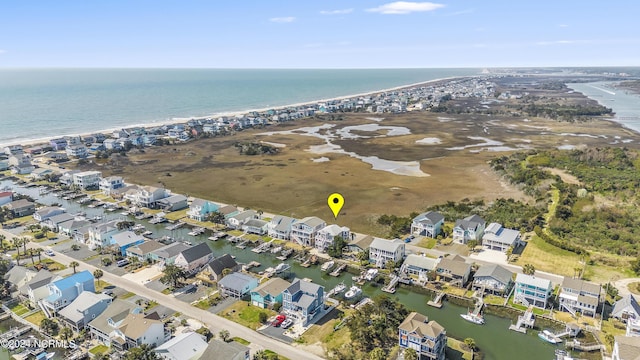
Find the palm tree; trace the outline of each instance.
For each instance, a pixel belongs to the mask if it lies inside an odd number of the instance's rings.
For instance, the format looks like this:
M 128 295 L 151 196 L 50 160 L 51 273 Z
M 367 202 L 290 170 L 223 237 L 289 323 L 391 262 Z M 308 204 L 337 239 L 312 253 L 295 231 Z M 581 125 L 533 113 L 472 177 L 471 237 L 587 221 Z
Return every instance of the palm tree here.
M 409 348 L 404 351 L 404 359 L 407 360 L 417 360 L 417 354 L 415 350 L 410 348 Z
M 76 273 L 76 266 L 77 268 L 80 264 L 76 261 L 71 261 L 73 262 L 70 262 L 69 266 L 73 268 L 74 274 Z
M 528 263 L 522 267 L 523 274 L 531 275 L 535 274 L 535 268 L 532 264 Z
M 93 276 L 98 280 L 98 284 L 100 284 L 99 279 L 104 275 L 102 270 L 98 269 L 97 269 L 93 272 Z
M 67 327 L 63 327 L 59 332 L 59 335 L 62 340 L 67 340 L 72 337 L 74 333 L 73 333 L 72 329 L 71 329 Z
M 44 250 L 41 248 L 37 248 L 32 250 L 37 254 L 39 261 L 40 263 L 41 261 L 41 254 Z
M 19 264 L 20 256 L 20 252 L 19 248 L 22 244 L 21 241 L 23 241 L 19 238 L 15 238 L 15 236 L 12 240 L 13 244 L 16 249 L 17 253 L 16 257 L 16 261 L 17 265 L 21 265 Z
M 230 336 L 230 332 L 228 330 L 224 329 L 222 330 L 220 330 L 219 335 L 220 338 L 226 343 Z
M 30 248 L 29 250 L 29 254 L 31 258 L 32 264 L 33 265 L 35 265 L 34 258 L 33 260 L 34 253 L 33 249 Z
M 23 252 L 25 255 L 27 251 L 26 249 L 26 245 L 29 241 L 29 238 L 25 237 L 23 237 L 22 239 L 21 237 L 23 248 Z
M 5 252 L 5 248 L 4 241 L 6 238 L 4 235 L 0 235 L 0 249 L 3 253 Z

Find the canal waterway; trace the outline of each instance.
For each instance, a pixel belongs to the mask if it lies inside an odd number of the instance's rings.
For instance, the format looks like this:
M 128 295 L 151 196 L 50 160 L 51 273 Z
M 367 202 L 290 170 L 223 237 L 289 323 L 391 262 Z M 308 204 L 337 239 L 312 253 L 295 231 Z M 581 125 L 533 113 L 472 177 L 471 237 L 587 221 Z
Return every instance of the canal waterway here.
M 468 311 L 466 307 L 457 306 L 446 301 L 440 310 L 426 305 L 431 296 L 417 293 L 401 286 L 395 294 L 386 294 L 397 299 L 412 311 L 417 311 L 440 323 L 446 330 L 448 335 L 458 339 L 473 338 L 487 360 L 515 359 L 524 360 L 550 360 L 554 358 L 554 350 L 558 347 L 544 342 L 537 337 L 537 332 L 530 331 L 525 335 L 508 330 L 511 320 L 490 315 L 485 315 L 486 325 L 476 325 L 462 319 L 459 315 Z M 165 230 L 166 223 L 154 225 L 145 220 L 136 220 L 137 223 L 141 223 L 157 237 L 169 235 L 176 239 L 185 239 L 194 243 L 207 242 L 216 256 L 228 253 L 235 256 L 238 262 L 247 263 L 255 260 L 262 265 L 251 270 L 257 272 L 269 267 L 273 267 L 281 262 L 269 253 L 257 254 L 248 249 L 239 249 L 224 239 L 215 242 L 207 240 L 208 234 L 193 237 L 187 234 L 190 230 L 186 228 L 170 231 Z M 85 212 L 88 219 L 97 215 L 103 216 L 105 220 L 126 217 L 117 212 L 107 212 L 100 208 L 89 208 L 72 201 L 63 200 L 50 194 L 40 195 L 37 188 L 22 188 L 8 181 L 0 182 L 0 188 L 8 185 L 13 187 L 15 191 L 30 195 L 45 204 L 59 203 L 70 213 Z M 349 287 L 353 283 L 352 274 L 344 272 L 338 277 L 333 277 L 322 271 L 317 265 L 306 268 L 300 266 L 298 262 L 291 258 L 285 262 L 291 265 L 292 276 L 312 279 L 315 283 L 323 285 L 327 292 L 342 281 Z M 372 284 L 363 285 L 363 294 L 371 298 L 384 293 L 380 287 Z

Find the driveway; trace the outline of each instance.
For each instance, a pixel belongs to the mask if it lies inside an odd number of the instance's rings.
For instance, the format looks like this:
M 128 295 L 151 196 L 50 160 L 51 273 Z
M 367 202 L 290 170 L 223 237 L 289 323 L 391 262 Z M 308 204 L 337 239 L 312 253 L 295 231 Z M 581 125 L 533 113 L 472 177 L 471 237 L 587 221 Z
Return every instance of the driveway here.
M 287 330 L 280 327 L 274 327 L 270 325 L 268 325 L 264 327 L 257 330 L 258 332 L 276 340 L 289 344 L 293 342 L 293 339 L 290 337 L 283 334 Z

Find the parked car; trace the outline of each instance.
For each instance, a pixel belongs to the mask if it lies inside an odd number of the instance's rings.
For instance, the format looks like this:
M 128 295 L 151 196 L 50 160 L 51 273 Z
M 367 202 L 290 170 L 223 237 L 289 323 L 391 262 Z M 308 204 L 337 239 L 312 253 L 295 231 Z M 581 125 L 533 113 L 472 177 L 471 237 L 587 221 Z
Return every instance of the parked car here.
M 50 256 L 55 256 L 55 254 L 52 250 L 48 249 L 50 250 L 46 250 L 45 253 L 44 251 L 45 255 Z
M 285 321 L 286 317 L 285 315 L 279 314 L 281 315 L 277 315 L 276 319 L 273 321 L 271 325 L 274 327 L 278 327 L 279 326 Z
M 127 259 L 123 259 L 118 261 L 117 260 L 117 265 L 118 267 L 122 267 L 127 265 L 129 264 L 129 260 Z
M 284 320 L 281 325 L 282 328 L 285 329 L 289 328 L 293 323 L 293 321 L 289 318 L 288 318 Z
M 403 242 L 407 243 L 411 242 L 415 237 L 414 235 L 411 235 L 409 236 L 403 240 L 405 241 Z

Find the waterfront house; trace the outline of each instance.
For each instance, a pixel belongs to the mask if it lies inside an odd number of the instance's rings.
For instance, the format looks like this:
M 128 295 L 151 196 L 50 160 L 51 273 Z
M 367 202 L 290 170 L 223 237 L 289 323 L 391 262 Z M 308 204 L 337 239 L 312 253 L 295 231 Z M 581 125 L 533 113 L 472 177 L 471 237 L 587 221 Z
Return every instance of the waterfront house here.
M 473 280 L 473 289 L 480 291 L 484 294 L 488 294 L 500 296 L 508 294 L 514 284 L 513 277 L 513 273 L 509 270 L 502 266 L 494 264 L 480 266 L 474 275 Z
M 47 160 L 48 162 L 50 161 L 58 163 L 68 161 L 69 159 L 66 153 L 67 152 L 49 152 L 43 156 L 43 159 Z
M 220 213 L 224 216 L 226 220 L 240 212 L 238 208 L 232 205 L 226 205 L 219 208 L 218 211 Z
M 248 219 L 241 227 L 245 233 L 250 234 L 263 235 L 267 234 L 268 229 L 267 228 L 268 222 L 263 220 L 257 219 Z
M 210 261 L 202 272 L 206 276 L 213 281 L 218 281 L 222 279 L 224 275 L 224 270 L 229 269 L 232 273 L 241 269 L 239 265 L 232 256 L 228 254 L 225 254 Z
M 199 221 L 201 222 L 206 221 L 209 214 L 216 212 L 220 207 L 216 204 L 207 200 L 196 198 L 192 202 L 187 213 L 188 217 L 193 220 Z
M 282 293 L 292 284 L 287 281 L 279 277 L 275 277 L 268 280 L 251 291 L 251 304 L 263 308 L 271 308 L 276 303 L 282 303 Z
M 110 245 L 111 236 L 121 231 L 118 227 L 119 220 L 114 220 L 103 223 L 96 224 L 89 228 L 88 235 L 87 244 L 92 251 L 99 247 L 103 248 Z
M 130 247 L 126 249 L 126 257 L 135 257 L 142 261 L 150 261 L 154 260 L 153 255 L 153 251 L 158 250 L 166 246 L 166 245 L 154 240 L 149 240 L 138 245 Z
M 22 145 L 11 145 L 4 148 L 4 153 L 9 156 L 14 155 L 19 155 L 24 153 L 24 149 L 23 149 Z
M 5 281 L 9 283 L 11 288 L 17 289 L 21 288 L 25 285 L 32 279 L 36 276 L 37 272 L 22 266 L 17 265 L 11 268 L 3 277 Z
M 66 307 L 59 311 L 58 316 L 59 320 L 75 332 L 80 332 L 91 321 L 101 314 L 108 306 L 112 302 L 112 298 L 108 295 L 102 294 L 96 294 L 88 291 L 84 291 Z
M 369 262 L 374 263 L 377 267 L 381 268 L 386 266 L 387 262 L 393 261 L 395 263 L 401 262 L 405 255 L 405 243 L 398 239 L 389 240 L 378 238 L 374 238 L 369 247 Z
M 44 207 L 38 210 L 33 214 L 33 218 L 37 221 L 41 223 L 53 216 L 59 215 L 65 213 L 65 211 L 63 208 L 55 206 L 50 206 L 52 207 Z
M 75 218 L 74 216 L 67 213 L 60 213 L 62 214 L 55 215 L 48 218 L 40 223 L 41 225 L 50 229 L 55 232 L 59 232 L 59 225 L 66 222 L 74 220 Z
M 640 360 L 640 337 L 632 337 L 622 336 L 618 335 L 620 336 L 615 336 L 615 340 L 611 360 Z
M 33 166 L 29 157 L 23 154 L 17 154 L 9 156 L 8 161 L 12 173 L 22 175 L 29 174 L 36 168 Z
M 360 234 L 355 236 L 354 239 L 352 235 L 352 241 L 346 245 L 348 252 L 359 253 L 367 251 L 370 247 L 370 246 L 374 239 L 374 237 L 370 235 L 364 235 Z
M 107 346 L 111 346 L 111 334 L 118 325 L 130 313 L 141 313 L 142 309 L 136 306 L 132 303 L 124 300 L 114 299 L 102 313 L 93 320 L 89 322 L 88 327 L 92 339 L 97 341 Z
M 67 155 L 70 157 L 81 158 L 86 158 L 89 154 L 88 150 L 86 146 L 82 144 L 75 144 L 73 145 L 68 145 L 65 150 Z
M 122 147 L 120 143 L 116 141 L 118 140 L 116 139 L 105 139 L 103 143 L 105 149 L 110 150 L 118 151 L 122 150 Z
M 76 220 L 75 218 L 61 223 L 57 224 L 58 231 L 62 234 L 75 238 L 75 233 L 79 230 L 84 228 L 88 228 L 92 223 L 87 220 Z
M 166 212 L 171 212 L 180 210 L 184 209 L 188 207 L 187 198 L 186 196 L 177 194 L 164 198 L 157 201 L 157 207 L 161 209 Z
M 206 337 L 195 332 L 187 332 L 178 334 L 173 338 L 157 347 L 153 351 L 157 354 L 160 359 L 167 360 L 192 360 L 203 359 L 203 355 L 208 346 L 206 339 Z M 220 356 L 220 354 L 216 354 L 216 356 Z
M 444 216 L 436 212 L 430 211 L 421 214 L 415 217 L 412 222 L 411 229 L 411 233 L 417 235 L 425 236 L 435 238 L 441 233 L 444 222 Z
M 101 179 L 99 183 L 99 188 L 102 192 L 102 193 L 106 195 L 110 195 L 113 191 L 124 187 L 125 185 L 122 177 L 118 176 L 109 176 Z
M 48 176 L 50 176 L 54 174 L 56 174 L 53 170 L 46 168 L 36 168 L 27 176 L 33 181 L 39 181 L 44 179 Z
M 233 272 L 218 281 L 218 288 L 222 296 L 240 299 L 258 286 L 258 279 L 257 279 L 250 275 L 238 272 Z
M 436 258 L 432 258 L 415 254 L 409 254 L 404 261 L 401 268 L 401 272 L 410 275 L 418 276 L 421 279 L 427 279 L 427 274 L 435 270 L 440 260 L 441 259 Z
M 350 236 L 350 229 L 347 227 L 341 227 L 335 224 L 324 227 L 316 233 L 315 240 L 315 247 L 318 251 L 322 253 L 326 252 L 328 248 L 332 245 L 336 237 L 341 237 L 346 244 L 349 240 Z
M 511 229 L 507 229 L 496 223 L 490 223 L 485 230 L 482 239 L 482 247 L 489 250 L 495 250 L 505 252 L 510 248 L 514 249 L 524 244 L 521 239 L 521 235 L 519 231 Z
M 12 202 L 13 197 L 13 193 L 10 191 L 3 191 L 1 192 L 0 193 L 0 206 L 3 206 L 11 202 Z
M 445 351 L 447 344 L 447 338 L 445 329 L 435 321 L 429 321 L 427 317 L 419 313 L 411 312 L 399 326 L 398 331 L 400 349 L 411 349 L 415 350 L 419 360 L 445 360 Z
M 545 279 L 537 278 L 535 276 L 523 274 L 517 274 L 515 279 L 514 300 L 515 303 L 519 303 L 527 306 L 531 305 L 538 308 L 545 309 L 549 301 L 553 289 L 550 281 Z
M 568 277 L 564 277 L 558 297 L 559 310 L 563 311 L 567 311 L 574 315 L 578 312 L 584 315 L 595 317 L 600 303 L 600 299 L 601 285 L 578 279 Z
M 640 320 L 640 305 L 632 294 L 627 294 L 619 300 L 614 303 L 613 309 L 610 316 L 619 320 L 626 323 L 628 319 L 635 320 Z
M 25 216 L 33 215 L 35 212 L 35 204 L 32 202 L 25 199 L 21 199 L 19 200 L 13 201 L 3 206 L 8 210 L 9 210 L 14 218 L 17 218 Z
M 185 250 L 191 248 L 185 244 L 181 242 L 177 242 L 165 246 L 156 250 L 151 251 L 151 257 L 153 261 L 158 261 L 158 267 L 162 269 L 165 265 L 174 264 L 175 260 L 180 253 Z
M 441 281 L 445 281 L 458 286 L 463 287 L 467 282 L 469 278 L 471 270 L 471 265 L 466 263 L 462 257 L 456 256 L 450 256 L 440 260 L 436 268 L 436 274 L 440 279 Z
M 141 235 L 139 235 L 132 231 L 124 231 L 122 232 L 115 233 L 110 236 L 109 244 L 117 246 L 122 256 L 126 256 L 126 250 L 131 247 L 141 244 L 145 241 L 144 237 Z
M 137 206 L 150 208 L 152 209 L 156 207 L 158 201 L 165 198 L 169 196 L 167 190 L 161 187 L 151 186 L 141 186 L 126 192 L 124 195 L 124 199 L 131 201 L 131 203 Z
M 204 353 L 202 359 L 209 358 L 214 359 L 237 360 L 250 360 L 250 348 L 235 341 L 225 342 L 220 340 L 214 339 L 210 341 L 210 342 Z
M 476 240 L 480 244 L 486 226 L 486 222 L 480 216 L 476 215 L 472 215 L 463 219 L 459 219 L 457 220 L 453 229 L 453 241 L 458 243 L 465 244 L 471 240 Z
M 182 251 L 175 259 L 174 264 L 184 270 L 188 275 L 197 272 L 213 258 L 213 254 L 208 244 L 206 243 L 201 243 L 199 244 L 188 248 Z
M 67 143 L 66 139 L 62 138 L 57 138 L 55 139 L 51 139 L 50 141 L 50 145 L 53 149 L 55 151 L 65 150 L 67 145 Z
M 321 219 L 316 217 L 306 217 L 297 222 L 293 223 L 291 226 L 291 230 L 290 237 L 292 241 L 300 245 L 309 247 L 313 247 L 315 242 L 315 237 L 318 231 L 325 227 L 326 227 L 326 223 Z
M 285 216 L 279 215 L 275 215 L 271 220 L 267 226 L 267 232 L 270 237 L 277 239 L 286 240 L 290 240 L 290 236 L 292 225 L 298 220 L 293 218 Z
M 19 289 L 19 293 L 27 299 L 28 299 L 32 307 L 38 306 L 38 302 L 49 295 L 48 285 L 52 282 L 63 278 L 53 274 L 47 270 L 42 269 L 28 281 Z
M 62 279 L 53 282 L 48 285 L 49 296 L 40 301 L 41 308 L 44 310 L 48 317 L 56 313 L 61 309 L 67 306 L 79 296 L 82 292 L 86 291 L 95 292 L 94 277 L 88 270 L 86 270 L 74 274 Z
M 248 220 L 253 219 L 257 219 L 259 214 L 254 210 L 246 210 L 230 216 L 226 220 L 227 226 L 233 229 L 241 229 L 243 224 L 247 222 Z
M 290 318 L 297 322 L 300 322 L 302 326 L 307 326 L 310 320 L 323 310 L 324 304 L 324 287 L 317 284 L 296 278 L 288 288 L 283 291 L 282 299 L 283 303 L 282 309 L 286 314 Z
M 70 186 L 73 185 L 73 174 L 81 172 L 78 170 L 71 170 L 63 172 L 63 173 L 58 180 L 59 183 L 66 186 Z

